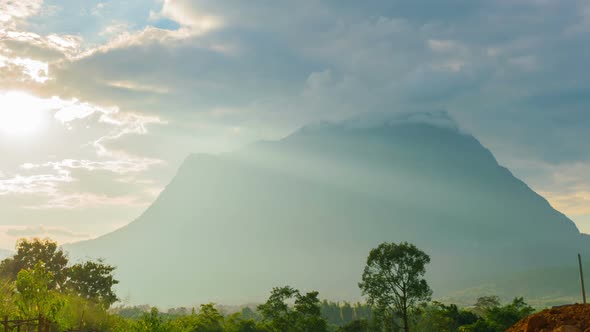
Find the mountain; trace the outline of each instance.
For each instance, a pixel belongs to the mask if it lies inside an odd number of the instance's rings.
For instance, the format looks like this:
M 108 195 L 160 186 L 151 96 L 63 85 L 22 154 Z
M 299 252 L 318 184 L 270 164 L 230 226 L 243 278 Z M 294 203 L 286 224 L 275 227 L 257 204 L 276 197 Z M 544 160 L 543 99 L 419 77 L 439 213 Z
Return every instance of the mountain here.
M 391 120 L 368 121 L 361 119 L 305 127 L 279 141 L 257 143 L 235 152 L 222 155 L 196 154 L 188 157 L 174 178 L 157 199 L 137 220 L 110 234 L 66 247 L 73 257 L 101 257 L 118 267 L 117 274 L 121 281 L 120 296 L 133 302 L 175 306 L 212 301 L 227 304 L 237 304 L 263 300 L 273 286 L 288 284 L 306 290 L 318 290 L 323 297 L 333 299 L 359 299 L 358 284 L 369 250 L 384 241 L 409 241 L 426 251 L 432 258 L 428 276 L 437 296 L 506 274 L 561 265 L 574 258 L 577 252 L 589 252 L 590 243 L 567 217 L 550 206 L 547 201 L 497 163 L 493 155 L 471 135 L 461 132 L 445 113 L 424 113 L 400 116 Z

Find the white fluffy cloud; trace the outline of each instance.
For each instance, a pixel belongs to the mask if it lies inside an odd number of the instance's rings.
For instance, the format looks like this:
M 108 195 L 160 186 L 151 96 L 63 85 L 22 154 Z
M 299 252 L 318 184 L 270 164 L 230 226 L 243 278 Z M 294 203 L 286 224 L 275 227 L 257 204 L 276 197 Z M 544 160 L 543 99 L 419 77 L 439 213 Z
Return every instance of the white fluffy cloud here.
M 0 29 L 7 27 L 12 27 L 18 22 L 29 17 L 34 15 L 39 12 L 43 3 L 43 0 L 22 0 L 18 1 L 10 0 L 0 0 Z

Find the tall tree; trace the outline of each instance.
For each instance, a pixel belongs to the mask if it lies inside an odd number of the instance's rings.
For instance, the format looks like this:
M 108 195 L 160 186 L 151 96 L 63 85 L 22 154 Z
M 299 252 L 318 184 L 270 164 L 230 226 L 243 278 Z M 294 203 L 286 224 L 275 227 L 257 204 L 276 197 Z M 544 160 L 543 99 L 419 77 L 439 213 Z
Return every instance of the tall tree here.
M 368 257 L 362 280 L 359 284 L 363 294 L 368 297 L 368 303 L 379 311 L 385 313 L 400 315 L 402 319 L 404 332 L 410 332 L 409 312 L 421 303 L 430 300 L 432 292 L 424 277 L 426 271 L 425 267 L 430 261 L 430 257 L 411 243 L 404 242 L 399 244 L 391 243 L 383 243 L 371 251 Z
M 113 288 L 118 282 L 113 275 L 115 268 L 106 264 L 101 260 L 96 262 L 90 261 L 76 264 L 70 267 L 67 272 L 68 278 L 66 284 L 67 289 L 84 298 L 90 300 L 106 305 L 107 308 L 118 300 Z
M 15 280 L 20 271 L 26 269 L 33 269 L 37 263 L 42 262 L 46 270 L 52 273 L 53 277 L 49 286 L 50 289 L 59 289 L 63 286 L 67 278 L 67 271 L 68 259 L 66 255 L 56 242 L 48 239 L 18 239 L 16 246 L 16 252 L 14 256 L 3 260 L 0 264 L 0 277 Z

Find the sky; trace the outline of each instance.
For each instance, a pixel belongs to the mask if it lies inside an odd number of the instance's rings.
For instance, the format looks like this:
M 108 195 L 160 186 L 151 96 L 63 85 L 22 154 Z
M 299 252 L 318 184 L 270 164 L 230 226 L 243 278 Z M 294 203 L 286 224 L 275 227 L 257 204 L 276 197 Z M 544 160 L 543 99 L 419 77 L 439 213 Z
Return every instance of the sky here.
M 158 195 L 190 152 L 220 153 L 230 151 L 260 139 L 278 139 L 304 125 L 320 121 L 337 121 L 369 112 L 392 113 L 445 109 L 465 131 L 471 133 L 493 152 L 497 159 L 576 223 L 581 230 L 590 234 L 590 76 L 587 69 L 590 56 L 590 0 L 458 0 L 282 1 L 148 0 L 86 1 L 0 0 L 0 231 L 0 248 L 12 248 L 17 237 L 50 237 L 62 243 L 97 237 L 133 221 Z

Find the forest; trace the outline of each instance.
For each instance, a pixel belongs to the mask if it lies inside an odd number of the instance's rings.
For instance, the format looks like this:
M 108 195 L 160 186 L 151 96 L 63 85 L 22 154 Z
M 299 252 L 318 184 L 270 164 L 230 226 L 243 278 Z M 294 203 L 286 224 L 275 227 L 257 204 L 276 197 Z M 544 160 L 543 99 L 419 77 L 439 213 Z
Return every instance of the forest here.
M 164 310 L 148 306 L 122 306 L 113 288 L 119 283 L 115 276 L 116 268 L 101 260 L 71 263 L 66 253 L 54 241 L 47 239 L 22 239 L 17 242 L 15 254 L 0 263 L 0 330 L 9 331 L 69 331 L 204 332 L 263 332 L 363 332 L 376 331 L 501 332 L 535 311 L 522 297 L 503 304 L 498 297 L 487 295 L 480 297 L 471 307 L 461 307 L 432 300 L 432 291 L 424 277 L 430 257 L 411 243 L 382 243 L 368 254 L 366 266 L 358 284 L 365 300 L 358 303 L 334 302 L 321 298 L 317 291 L 303 292 L 287 285 L 271 288 L 267 301 L 256 306 L 244 306 L 237 309 L 213 303 L 207 303 L 194 308 L 181 307 Z

